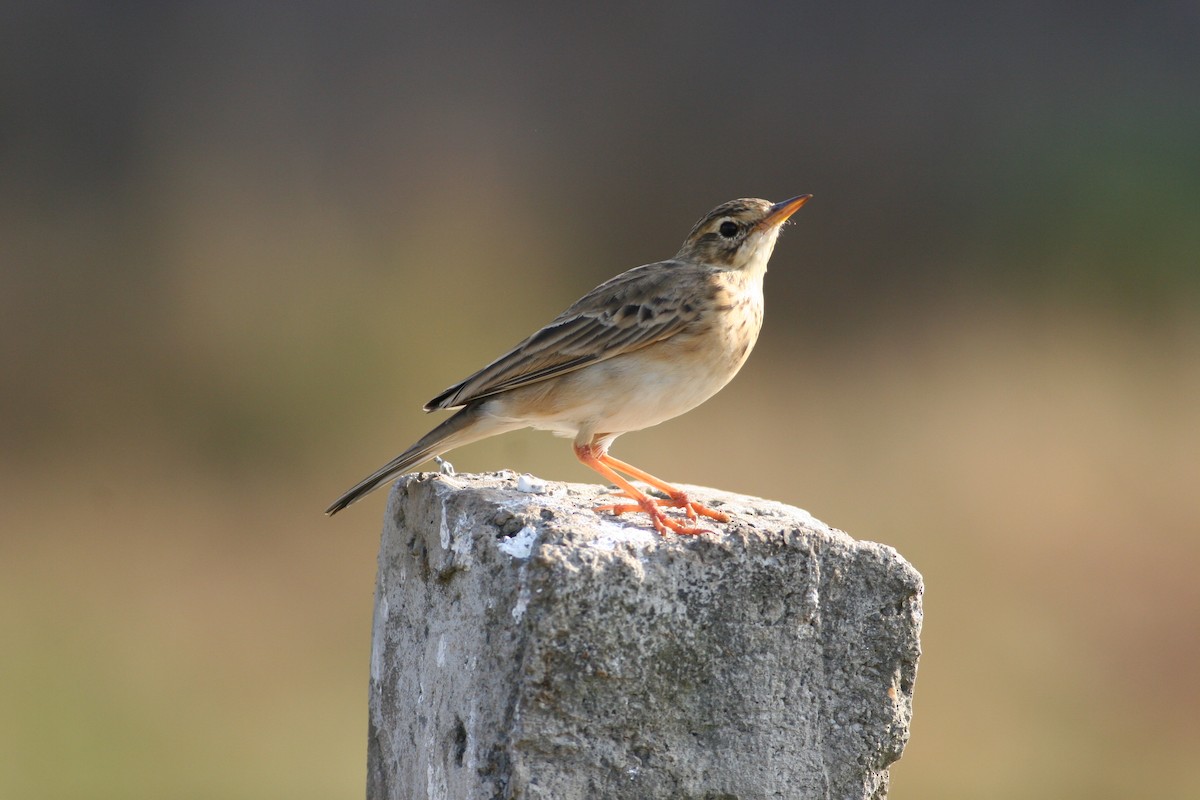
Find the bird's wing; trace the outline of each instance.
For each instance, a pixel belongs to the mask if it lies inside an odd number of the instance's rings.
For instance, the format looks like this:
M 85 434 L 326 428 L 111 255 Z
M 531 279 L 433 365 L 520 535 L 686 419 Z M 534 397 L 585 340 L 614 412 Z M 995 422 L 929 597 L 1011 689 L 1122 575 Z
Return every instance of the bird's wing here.
M 673 336 L 698 318 L 713 285 L 710 279 L 716 268 L 672 260 L 634 268 L 596 287 L 551 322 L 487 366 L 428 401 L 424 410 L 455 408 L 480 399 L 540 381 L 544 381 Z

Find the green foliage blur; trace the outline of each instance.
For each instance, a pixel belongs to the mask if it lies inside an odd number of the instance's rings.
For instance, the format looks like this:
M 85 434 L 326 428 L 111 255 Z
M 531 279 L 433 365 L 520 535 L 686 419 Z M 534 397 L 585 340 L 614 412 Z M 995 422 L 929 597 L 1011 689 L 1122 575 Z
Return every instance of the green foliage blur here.
M 732 197 L 815 195 L 781 237 L 767 280 L 767 323 L 758 349 L 735 383 L 695 413 L 619 440 L 613 452 L 671 480 L 712 485 L 794 503 L 858 537 L 891 543 L 926 576 L 926 617 L 911 744 L 893 771 L 892 798 L 1200 797 L 1197 671 L 1200 667 L 1200 305 L 1200 15 L 1191 5 L 874 3 L 805 4 L 513 5 L 171 4 L 9 4 L 0 9 L 0 700 L 0 798 L 354 797 L 365 784 L 366 700 L 374 559 L 384 492 L 327 521 L 326 503 L 432 426 L 420 404 L 538 327 L 593 285 L 625 268 L 671 256 L 696 218 Z M 513 469 L 559 480 L 593 480 L 559 439 L 524 431 L 454 453 L 459 470 Z

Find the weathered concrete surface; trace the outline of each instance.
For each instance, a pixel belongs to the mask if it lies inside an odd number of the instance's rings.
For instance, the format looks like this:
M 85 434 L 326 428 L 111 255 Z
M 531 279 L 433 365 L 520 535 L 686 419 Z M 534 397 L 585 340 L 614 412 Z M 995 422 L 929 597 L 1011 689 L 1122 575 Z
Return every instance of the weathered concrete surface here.
M 691 487 L 697 499 L 725 509 L 734 520 L 698 537 L 658 536 L 643 514 L 616 518 L 589 510 L 607 495 L 604 487 L 548 483 L 543 494 L 518 491 L 515 474 L 444 476 L 426 473 L 402 478 L 390 497 L 380 553 L 371 669 L 368 798 L 480 798 L 723 798 L 884 798 L 890 764 L 900 757 L 908 736 L 921 621 L 922 577 L 890 547 L 855 540 L 797 509 L 768 501 Z

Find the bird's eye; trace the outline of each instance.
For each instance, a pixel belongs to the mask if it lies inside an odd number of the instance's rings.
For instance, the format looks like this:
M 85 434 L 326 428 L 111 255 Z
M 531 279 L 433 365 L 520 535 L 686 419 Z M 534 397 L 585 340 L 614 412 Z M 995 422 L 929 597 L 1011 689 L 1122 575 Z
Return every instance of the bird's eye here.
M 722 222 L 718 229 L 719 234 L 726 238 L 733 238 L 738 233 L 739 227 L 735 222 L 727 220 L 727 221 Z

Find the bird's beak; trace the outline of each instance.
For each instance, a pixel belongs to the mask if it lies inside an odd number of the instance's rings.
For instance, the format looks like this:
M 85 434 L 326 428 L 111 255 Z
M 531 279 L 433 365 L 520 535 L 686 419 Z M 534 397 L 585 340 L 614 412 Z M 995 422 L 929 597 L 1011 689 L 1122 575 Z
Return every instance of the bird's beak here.
M 777 203 L 771 206 L 767 214 L 759 224 L 763 228 L 769 229 L 781 225 L 813 196 L 810 193 Z

